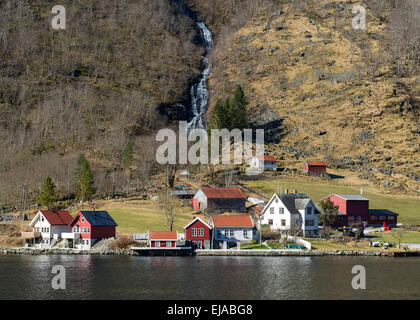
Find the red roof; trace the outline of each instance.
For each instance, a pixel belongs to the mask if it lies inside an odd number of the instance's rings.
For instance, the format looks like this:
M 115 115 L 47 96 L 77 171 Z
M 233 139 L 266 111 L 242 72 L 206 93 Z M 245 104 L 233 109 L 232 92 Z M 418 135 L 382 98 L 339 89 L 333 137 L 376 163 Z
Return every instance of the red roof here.
M 175 231 L 149 231 L 149 239 L 152 240 L 177 240 L 177 232 Z
M 245 199 L 245 196 L 240 188 L 201 188 L 201 189 L 207 198 L 225 198 L 236 199 L 240 198 L 241 199 Z
M 212 216 L 213 223 L 215 227 L 253 227 L 254 225 L 251 216 L 247 215 L 231 215 L 227 216 Z
M 274 156 L 268 155 L 264 155 L 262 156 L 257 156 L 258 161 L 259 160 L 266 161 L 275 162 L 276 160 Z
M 327 166 L 327 162 L 323 161 L 307 161 L 307 164 L 310 166 Z
M 71 222 L 73 218 L 69 212 L 67 211 L 53 211 L 48 210 L 44 211 L 40 211 L 47 220 L 51 225 L 67 225 Z

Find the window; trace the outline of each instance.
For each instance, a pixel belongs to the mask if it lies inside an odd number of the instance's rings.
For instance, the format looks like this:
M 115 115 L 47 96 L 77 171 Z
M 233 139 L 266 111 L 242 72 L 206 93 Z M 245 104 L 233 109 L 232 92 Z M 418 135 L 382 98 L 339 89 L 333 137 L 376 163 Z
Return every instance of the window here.
M 308 226 L 314 226 L 314 220 L 305 220 L 305 225 Z
M 44 221 L 44 217 L 42 215 L 41 219 L 42 223 Z
M 380 221 L 381 220 L 385 220 L 385 216 L 379 216 Z
M 275 198 L 275 203 L 278 203 L 278 198 Z
M 270 207 L 270 214 L 274 214 L 274 207 Z
M 279 214 L 284 214 L 284 208 L 279 208 Z
M 229 230 L 230 237 L 234 237 L 234 230 Z
M 351 221 L 355 220 L 354 219 L 354 217 L 352 216 L 348 216 L 348 220 Z
M 90 233 L 90 228 L 88 226 L 87 231 L 87 233 Z
M 395 218 L 392 216 L 388 216 L 388 220 L 393 220 Z
M 243 230 L 243 236 L 244 238 L 248 238 L 248 230 Z
M 361 221 L 361 216 L 358 216 L 357 219 L 359 221 Z
M 204 236 L 204 229 L 203 228 L 199 228 L 199 236 Z
M 375 216 L 371 216 L 371 220 L 377 220 L 377 217 Z
M 193 237 L 197 236 L 197 228 L 193 228 L 192 231 L 192 235 Z
M 156 247 L 160 247 L 160 241 L 155 241 L 155 245 Z
M 269 225 L 273 225 L 273 219 L 269 219 L 268 221 Z
M 81 218 L 81 222 L 84 223 L 85 221 L 84 217 L 82 216 Z
M 217 237 L 220 238 L 222 234 L 221 230 L 217 230 Z
M 286 220 L 282 219 L 281 222 L 281 226 L 286 226 Z
M 167 241 L 166 244 L 167 247 L 172 247 L 172 242 L 171 241 Z
M 312 214 L 313 207 L 312 209 L 312 207 L 308 207 L 307 209 L 307 213 L 308 215 Z

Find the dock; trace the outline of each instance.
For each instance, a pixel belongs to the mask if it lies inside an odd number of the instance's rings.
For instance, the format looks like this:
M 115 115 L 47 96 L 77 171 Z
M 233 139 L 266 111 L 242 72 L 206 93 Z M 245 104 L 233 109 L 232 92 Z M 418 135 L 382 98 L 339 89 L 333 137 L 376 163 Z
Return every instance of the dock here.
M 189 256 L 194 254 L 194 252 L 191 247 L 131 247 L 131 251 L 132 250 L 136 252 L 141 256 Z

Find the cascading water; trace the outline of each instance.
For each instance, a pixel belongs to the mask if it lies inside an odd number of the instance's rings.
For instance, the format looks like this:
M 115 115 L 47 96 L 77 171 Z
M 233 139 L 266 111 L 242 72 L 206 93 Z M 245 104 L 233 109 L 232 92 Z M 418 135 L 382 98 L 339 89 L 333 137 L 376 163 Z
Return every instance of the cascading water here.
M 203 117 L 207 107 L 209 95 L 207 80 L 211 70 L 211 66 L 208 59 L 204 55 L 202 58 L 206 66 L 202 74 L 200 82 L 192 86 L 190 91 L 193 116 L 192 120 L 188 124 L 188 129 L 200 128 L 204 128 Z M 207 54 L 211 49 L 213 44 L 212 35 L 210 31 L 203 22 L 196 22 L 196 24 L 201 31 L 203 41 L 203 45 Z
M 206 51 L 204 57 L 203 55 L 202 60 L 206 66 L 202 74 L 202 77 L 200 81 L 192 86 L 190 92 L 193 117 L 188 124 L 188 130 L 196 128 L 205 128 L 203 117 L 207 108 L 209 93 L 207 79 L 209 75 L 211 70 L 211 66 L 209 61 L 205 56 L 212 48 L 213 44 L 212 33 L 203 22 L 199 22 L 191 11 L 186 8 L 179 5 L 178 1 L 172 0 L 171 2 L 185 15 L 195 20 L 196 26 L 200 29 L 202 40 L 202 44 Z

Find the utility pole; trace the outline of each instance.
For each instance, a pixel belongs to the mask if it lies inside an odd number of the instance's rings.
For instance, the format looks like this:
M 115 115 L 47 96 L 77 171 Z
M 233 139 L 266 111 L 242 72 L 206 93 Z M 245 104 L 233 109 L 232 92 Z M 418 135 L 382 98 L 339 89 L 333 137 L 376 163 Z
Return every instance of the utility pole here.
M 280 193 L 280 179 L 278 179 L 278 192 L 276 193 Z
M 23 185 L 22 204 L 22 220 L 25 221 L 29 216 L 29 201 L 28 188 L 27 184 L 25 184 Z

